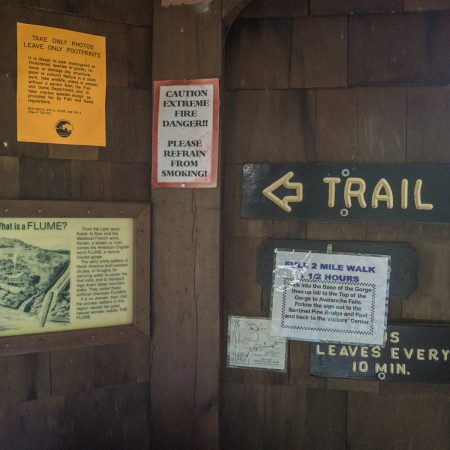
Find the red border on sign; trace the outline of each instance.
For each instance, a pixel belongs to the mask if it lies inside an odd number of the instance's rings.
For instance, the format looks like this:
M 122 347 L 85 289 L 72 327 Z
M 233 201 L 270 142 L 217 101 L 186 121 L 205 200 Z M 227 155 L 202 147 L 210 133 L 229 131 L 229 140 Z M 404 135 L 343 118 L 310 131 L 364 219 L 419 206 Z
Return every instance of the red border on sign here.
M 218 156 L 219 130 L 219 79 L 215 78 L 213 79 L 178 80 L 154 81 L 153 114 L 153 126 L 152 130 L 153 134 L 152 159 L 152 172 L 151 183 L 152 187 L 183 188 L 213 188 L 217 186 Z M 203 181 L 187 182 L 158 182 L 157 178 L 158 172 L 158 133 L 159 111 L 160 90 L 161 86 L 171 86 L 178 85 L 182 86 L 197 85 L 213 84 L 213 130 L 211 150 L 211 165 L 210 176 Z

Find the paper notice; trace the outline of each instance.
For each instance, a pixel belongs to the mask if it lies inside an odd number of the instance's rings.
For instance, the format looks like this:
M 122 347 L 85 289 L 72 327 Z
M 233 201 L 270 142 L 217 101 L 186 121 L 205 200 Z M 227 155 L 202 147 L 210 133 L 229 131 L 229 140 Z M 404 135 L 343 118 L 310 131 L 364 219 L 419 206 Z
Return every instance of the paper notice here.
M 106 146 L 105 107 L 106 83 L 106 46 L 104 37 L 44 26 L 17 23 L 17 141 L 78 145 L 99 146 Z

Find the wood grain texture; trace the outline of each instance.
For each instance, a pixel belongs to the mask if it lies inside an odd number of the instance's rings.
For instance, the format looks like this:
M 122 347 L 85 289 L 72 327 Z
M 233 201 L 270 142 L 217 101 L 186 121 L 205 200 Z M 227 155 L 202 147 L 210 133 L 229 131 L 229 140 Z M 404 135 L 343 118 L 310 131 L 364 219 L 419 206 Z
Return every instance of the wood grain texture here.
M 264 239 L 252 238 L 225 238 L 224 259 L 224 312 L 239 315 L 262 316 L 268 316 L 269 311 L 263 311 L 262 294 L 261 289 L 256 279 L 256 261 L 257 249 L 262 243 Z
M 16 128 L 17 122 L 15 111 L 16 95 L 16 77 L 8 74 L 0 74 L 0 118 L 0 156 L 17 156 L 18 151 L 16 138 L 17 138 Z
M 196 363 L 196 309 L 194 279 L 195 258 L 194 254 L 195 244 L 192 238 L 192 228 L 184 225 L 189 217 L 191 225 L 194 219 L 194 212 L 189 208 L 162 208 L 155 207 L 153 215 L 153 232 L 161 237 L 153 245 L 153 263 L 155 276 L 153 286 L 153 299 L 154 323 L 152 327 L 151 386 L 152 409 L 151 426 L 152 438 L 158 448 L 181 448 L 181 440 L 192 439 L 195 422 L 193 398 L 195 391 Z M 173 224 L 168 228 L 167 223 Z
M 151 56 L 150 40 L 151 2 L 146 0 L 105 2 L 94 0 L 79 2 L 60 0 L 22 1 L 0 2 L 1 55 L 0 82 L 0 187 L 3 209 L 17 211 L 10 199 L 62 200 L 109 200 L 113 198 L 135 202 L 150 199 L 150 150 L 151 68 L 148 63 Z M 103 329 L 97 332 L 44 335 L 30 342 L 30 338 L 2 341 L 2 353 L 23 352 L 25 343 L 30 354 L 0 357 L 0 374 L 3 381 L 0 390 L 0 437 L 2 449 L 31 448 L 149 448 L 149 344 L 142 340 L 131 344 L 126 341 L 133 336 L 132 330 L 124 329 L 120 344 L 104 346 L 98 344 L 111 343 L 111 330 Z M 107 94 L 109 136 L 113 138 L 106 149 L 91 147 L 16 142 L 15 92 L 16 88 L 16 22 L 44 25 L 107 36 L 107 83 L 111 89 Z M 49 207 L 47 203 L 35 207 L 55 217 L 67 210 L 62 202 Z M 147 256 L 136 260 L 137 268 L 149 263 L 149 237 L 140 241 Z M 148 311 L 148 282 L 138 282 L 136 288 L 141 293 L 147 290 L 145 311 Z M 46 352 L 47 348 L 59 349 L 64 346 L 69 349 Z M 104 214 L 112 214 L 109 205 Z M 70 349 L 82 345 L 87 348 Z M 96 209 L 95 204 L 90 203 L 90 208 Z
M 94 348 L 93 364 L 95 369 L 95 387 L 101 387 L 134 384 L 149 381 L 149 360 L 148 341 L 144 340 L 134 342 L 100 347 Z
M 95 348 L 79 348 L 81 349 L 56 351 L 50 353 L 51 375 L 51 385 L 52 395 L 65 395 L 85 391 L 89 391 L 95 387 Z
M 354 89 L 329 89 L 325 90 L 318 90 L 317 95 L 317 127 L 316 150 L 317 160 L 324 162 L 349 162 L 358 160 L 357 145 L 357 91 Z
M 73 437 L 69 438 L 66 434 L 65 419 L 65 401 L 64 397 L 58 396 L 54 396 L 36 400 L 10 404 L 0 408 L 0 439 L 2 443 L 2 449 L 9 450 L 32 448 L 38 446 L 41 448 L 74 448 L 74 441 Z
M 347 393 L 343 392 L 334 392 L 321 389 L 307 389 L 306 394 L 306 447 L 309 449 L 346 449 L 347 415 Z
M 153 80 L 176 80 L 218 77 L 221 72 L 219 68 L 222 58 L 221 1 L 215 0 L 209 6 L 208 12 L 199 13 L 195 7 L 182 6 L 163 8 L 160 1 L 154 2 L 154 10 L 155 18 L 153 28 Z
M 444 10 L 450 10 L 450 0 L 403 0 L 403 7 L 405 11 L 420 11 L 418 12 L 427 11 L 431 11 L 435 10 L 439 11 Z
M 60 200 L 67 200 L 71 198 L 71 162 L 64 160 L 25 159 L 24 159 L 20 160 L 20 198 L 33 200 L 37 199 Z
M 18 199 L 20 190 L 19 177 L 20 170 L 19 167 L 19 158 L 11 157 L 0 157 L 0 190 L 2 199 Z
M 264 385 L 256 384 L 235 384 L 227 383 L 223 385 L 223 412 L 222 435 L 222 448 L 225 450 L 235 450 L 241 448 L 248 450 L 260 450 L 264 449 L 264 416 L 265 410 L 266 388 Z
M 72 161 L 71 166 L 72 188 L 72 198 L 78 200 L 83 200 L 106 201 L 111 199 L 111 167 L 109 161 Z
M 438 450 L 443 450 L 448 448 L 450 430 L 448 426 L 449 420 L 449 410 L 448 401 L 445 397 L 421 395 L 378 395 L 359 393 L 349 393 L 348 406 L 348 447 L 353 448 L 378 448 L 389 449 L 412 448 L 432 448 Z M 408 419 L 404 420 L 406 414 Z
M 130 162 L 150 162 L 151 136 L 151 95 L 149 90 L 134 89 L 130 89 L 119 87 L 109 87 L 107 90 L 107 96 L 108 100 L 106 110 L 107 147 L 99 150 L 99 158 L 102 160 L 125 161 Z
M 43 397 L 49 396 L 51 391 L 50 362 L 48 353 L 43 353 L 39 354 L 18 355 L 7 357 L 6 356 L 0 357 L 0 374 L 2 381 L 0 385 L 0 406 L 9 403 L 28 401 Z
M 66 395 L 65 418 L 66 436 L 77 445 L 71 448 L 121 448 L 148 449 L 150 445 L 148 432 L 149 414 L 149 383 L 138 383 L 124 386 L 100 389 L 85 393 Z M 97 430 L 106 430 L 102 434 Z
M 363 1 L 355 0 L 311 0 L 310 5 L 310 11 L 311 15 L 328 15 L 345 14 L 378 13 L 386 12 L 386 13 L 402 11 L 402 0 L 367 0 Z
M 141 163 L 129 162 L 125 163 L 117 162 L 111 162 L 111 199 L 115 201 L 135 201 L 148 202 L 150 199 L 150 166 L 146 163 Z
M 151 64 L 152 60 L 152 36 L 151 29 L 134 26 L 128 26 L 128 47 L 129 51 L 128 56 L 128 87 L 142 89 L 152 89 L 152 68 Z
M 314 160 L 314 153 L 316 130 L 316 95 L 314 91 L 296 90 L 244 90 L 226 93 L 226 107 L 224 121 L 223 144 L 226 163 L 269 162 L 301 162 Z
M 225 27 L 229 27 L 233 23 L 236 18 L 247 6 L 251 4 L 255 0 L 222 0 L 222 11 L 223 23 Z
M 356 16 L 350 18 L 350 35 L 348 81 L 350 85 L 387 84 L 422 83 L 427 80 L 428 74 L 427 19 L 425 15 L 390 15 Z
M 450 136 L 450 131 L 447 125 L 450 117 L 450 94 L 446 87 L 432 86 L 428 87 L 414 87 L 408 88 L 407 97 L 408 104 L 407 125 L 407 159 L 409 163 L 435 163 L 450 164 L 450 156 L 448 150 L 448 143 Z
M 290 58 L 291 46 L 292 19 L 244 19 L 234 23 L 227 40 L 226 67 L 234 67 L 233 71 L 227 73 L 226 83 L 227 89 L 280 89 L 289 87 Z
M 294 18 L 292 37 L 292 52 L 290 82 L 290 86 L 294 88 L 337 87 L 347 86 L 347 59 L 348 37 L 348 17 L 316 18 Z
M 201 368 L 196 374 L 196 378 L 194 411 L 196 419 L 196 424 L 193 435 L 193 448 L 214 448 L 218 446 L 219 426 L 219 406 L 220 394 L 218 388 L 218 383 L 220 372 L 220 325 L 217 303 L 210 300 L 218 298 L 218 289 L 220 281 L 220 262 L 218 256 L 220 252 L 220 243 L 217 238 L 220 234 L 220 211 L 216 209 L 204 208 L 196 208 L 195 213 L 194 231 L 195 235 L 195 256 L 196 254 L 194 281 L 195 285 L 196 313 L 196 326 L 197 330 L 196 339 L 196 366 Z
M 266 385 L 264 427 L 264 450 L 298 450 L 307 448 L 305 442 L 307 433 L 305 423 L 307 415 L 306 400 L 306 389 L 292 386 Z
M 308 1 L 304 0 L 253 0 L 246 8 L 242 10 L 239 16 L 241 18 L 251 18 L 274 17 L 283 17 L 306 16 L 308 15 Z
M 402 87 L 390 88 L 359 88 L 357 92 L 358 98 L 358 153 L 360 162 L 393 163 L 406 163 L 406 112 L 407 106 L 406 89 Z

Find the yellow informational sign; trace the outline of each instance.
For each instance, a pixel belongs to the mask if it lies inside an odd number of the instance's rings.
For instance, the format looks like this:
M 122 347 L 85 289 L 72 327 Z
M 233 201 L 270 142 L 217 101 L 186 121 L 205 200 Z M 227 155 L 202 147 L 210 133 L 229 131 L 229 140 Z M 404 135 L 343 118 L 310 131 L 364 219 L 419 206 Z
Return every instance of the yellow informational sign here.
M 133 324 L 134 235 L 132 218 L 1 218 L 0 223 L 0 336 L 12 336 Z
M 17 141 L 80 145 L 106 146 L 105 107 L 106 85 L 106 43 L 103 37 L 56 28 L 17 23 L 17 57 L 18 61 L 17 84 Z

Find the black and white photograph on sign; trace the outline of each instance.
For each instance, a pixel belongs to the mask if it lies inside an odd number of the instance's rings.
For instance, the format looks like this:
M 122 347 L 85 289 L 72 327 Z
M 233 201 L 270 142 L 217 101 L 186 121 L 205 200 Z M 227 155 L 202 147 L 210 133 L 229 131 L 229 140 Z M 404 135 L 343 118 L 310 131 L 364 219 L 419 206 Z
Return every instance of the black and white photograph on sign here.
M 371 255 L 333 254 L 275 249 L 275 257 L 272 293 L 272 318 L 271 329 L 272 335 L 298 340 L 320 342 L 331 342 L 353 344 L 383 345 L 383 339 L 386 328 L 390 269 L 390 257 L 383 255 Z
M 21 239 L 10 238 L 2 236 L 0 231 L 0 332 L 17 330 L 25 326 L 24 324 L 38 321 L 43 328 L 51 324 L 70 324 L 70 251 L 66 242 L 62 241 L 57 234 L 51 241 L 34 236 Z
M 256 318 L 236 316 L 229 316 L 228 327 L 228 342 L 227 363 L 228 367 L 243 368 L 250 368 L 283 371 L 286 371 L 287 341 L 284 337 L 272 337 L 270 331 L 270 319 L 266 318 Z

